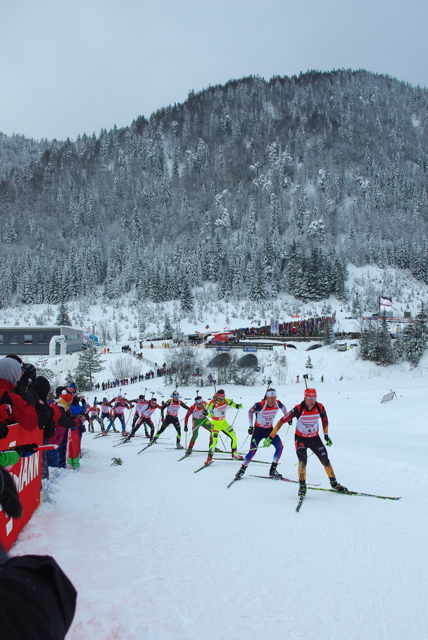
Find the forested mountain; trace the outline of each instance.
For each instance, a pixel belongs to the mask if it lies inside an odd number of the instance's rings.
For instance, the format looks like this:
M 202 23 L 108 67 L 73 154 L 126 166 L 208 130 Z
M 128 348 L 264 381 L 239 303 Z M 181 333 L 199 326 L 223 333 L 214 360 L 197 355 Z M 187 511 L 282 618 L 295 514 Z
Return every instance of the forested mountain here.
M 127 127 L 79 137 L 75 142 L 37 142 L 18 136 L 0 136 L 0 208 L 1 222 L 0 304 L 7 307 L 14 295 L 23 302 L 57 302 L 83 294 L 91 296 L 100 283 L 108 300 L 136 286 L 138 296 L 156 301 L 186 297 L 190 288 L 207 281 L 219 283 L 220 296 L 259 300 L 284 290 L 304 300 L 324 298 L 332 293 L 343 297 L 348 262 L 410 269 L 416 278 L 428 283 L 427 192 L 428 91 L 384 76 L 361 71 L 340 70 L 328 73 L 312 72 L 289 78 L 276 77 L 267 82 L 256 76 L 190 94 L 185 103 L 163 108 L 147 119 L 139 117 Z

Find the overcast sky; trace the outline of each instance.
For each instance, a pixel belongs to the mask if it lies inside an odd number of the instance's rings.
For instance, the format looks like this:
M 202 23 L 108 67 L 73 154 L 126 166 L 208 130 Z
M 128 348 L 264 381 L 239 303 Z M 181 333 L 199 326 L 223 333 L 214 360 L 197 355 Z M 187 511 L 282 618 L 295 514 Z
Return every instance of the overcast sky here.
M 312 69 L 327 71 L 336 68 L 364 69 L 393 76 L 415 85 L 428 86 L 428 0 L 0 0 L 0 131 L 6 134 L 18 133 L 33 138 L 74 139 L 80 134 L 129 125 L 139 115 L 148 116 L 157 109 L 186 99 L 188 92 L 250 75 L 259 75 L 268 80 L 274 75 L 288 76 Z

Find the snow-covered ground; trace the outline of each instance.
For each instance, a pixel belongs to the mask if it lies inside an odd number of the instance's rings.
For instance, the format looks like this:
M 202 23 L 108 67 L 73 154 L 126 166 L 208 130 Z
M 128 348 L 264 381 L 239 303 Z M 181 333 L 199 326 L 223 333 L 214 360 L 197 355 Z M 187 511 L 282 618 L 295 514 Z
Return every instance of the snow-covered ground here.
M 308 354 L 313 362 L 313 383 L 327 411 L 333 445 L 328 452 L 339 482 L 354 490 L 402 498 L 398 502 L 309 490 L 301 511 L 296 513 L 297 485 L 252 477 L 267 474 L 269 466 L 252 462 L 243 480 L 226 489 L 241 463 L 222 459 L 195 475 L 205 459 L 203 452 L 177 463 L 182 453 L 172 448 L 176 432 L 169 426 L 166 439 L 138 455 L 146 440 L 138 436 L 131 444 L 113 448 L 115 437 L 95 439 L 87 433 L 83 438 L 84 453 L 79 472 L 69 474 L 53 487 L 49 501 L 42 504 L 12 550 L 12 554 L 36 553 L 53 555 L 78 589 L 78 607 L 68 640 L 237 640 L 277 640 L 281 638 L 329 640 L 395 640 L 428 638 L 428 585 L 426 539 L 427 528 L 428 442 L 425 410 L 428 354 L 413 371 L 406 364 L 383 368 L 357 359 L 356 349 L 341 353 L 325 347 L 308 353 L 300 343 L 295 350 L 287 350 L 288 370 L 287 385 L 277 387 L 279 398 L 290 408 L 304 397 L 302 379 Z M 227 396 L 244 404 L 242 411 L 229 410 L 243 453 L 249 449 L 247 409 L 263 396 L 265 387 L 226 387 Z M 298 479 L 292 428 L 279 431 L 285 446 L 279 470 L 287 479 Z M 161 399 L 171 393 L 160 378 L 123 388 L 128 397 L 136 397 L 147 386 Z M 315 456 L 309 457 L 307 481 L 328 487 L 327 476 Z M 256 460 L 272 461 L 273 448 L 257 452 Z M 207 449 L 208 433 L 201 429 L 196 448 Z M 194 399 L 196 388 L 179 389 L 186 402 Z M 384 405 L 379 400 L 392 389 L 398 397 Z M 121 456 L 123 466 L 110 466 L 112 456 Z M 210 390 L 204 388 L 201 395 L 208 400 Z

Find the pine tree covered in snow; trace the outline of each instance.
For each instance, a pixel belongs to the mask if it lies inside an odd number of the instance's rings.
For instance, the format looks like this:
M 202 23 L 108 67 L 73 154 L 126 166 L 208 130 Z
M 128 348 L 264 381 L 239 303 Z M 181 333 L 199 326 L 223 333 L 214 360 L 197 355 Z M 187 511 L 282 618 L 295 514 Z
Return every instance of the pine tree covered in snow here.
M 372 361 L 380 365 L 386 366 L 393 363 L 395 359 L 394 351 L 392 345 L 387 321 L 385 315 L 381 319 L 380 325 L 376 326 L 372 323 L 362 329 L 360 335 L 360 347 L 359 354 L 362 359 Z
M 63 302 L 62 301 L 58 310 L 58 314 L 55 323 L 59 326 L 72 326 L 72 323 L 68 314 L 67 305 Z
M 309 355 L 306 363 L 305 366 L 307 369 L 312 369 L 313 367 L 313 366 L 310 356 Z
M 406 358 L 413 366 L 417 366 L 420 359 L 427 347 L 428 330 L 427 323 L 427 314 L 424 304 L 422 303 L 421 308 L 414 321 L 407 324 L 404 334 L 404 349 Z
M 101 354 L 96 351 L 96 349 L 92 343 L 90 343 L 85 350 L 80 353 L 78 363 L 74 373 L 74 377 L 78 390 L 80 391 L 93 389 L 93 378 L 95 374 L 104 370 L 105 368 L 102 363 Z

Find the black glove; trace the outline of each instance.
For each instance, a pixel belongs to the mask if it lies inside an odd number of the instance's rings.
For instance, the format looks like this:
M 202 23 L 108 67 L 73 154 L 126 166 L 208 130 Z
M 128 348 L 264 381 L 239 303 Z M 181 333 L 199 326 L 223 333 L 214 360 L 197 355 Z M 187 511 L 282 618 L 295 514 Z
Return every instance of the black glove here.
M 188 432 L 188 427 L 186 424 L 184 427 L 184 432 Z
M 208 413 L 209 412 L 204 409 L 202 412 L 202 415 L 205 417 L 209 415 Z
M 292 420 L 291 418 L 288 422 L 289 425 L 292 426 Z
M 9 473 L 2 468 L 0 468 L 0 504 L 9 517 L 20 518 L 22 514 L 22 508 L 16 488 L 13 480 Z
M 0 422 L 0 439 L 6 438 L 9 432 L 9 428 L 8 427 L 4 422 Z
M 332 442 L 332 441 L 328 435 L 329 434 L 325 434 L 324 437 L 325 441 L 327 446 L 331 447 L 333 443 Z
M 31 444 L 26 444 L 14 447 L 14 449 L 21 457 L 25 457 L 28 455 L 34 454 L 37 449 L 39 445 L 35 443 Z
M 255 427 L 251 426 L 248 429 L 248 434 L 251 435 L 253 434 L 254 428 Z
M 74 406 L 77 406 L 79 403 L 80 399 L 76 394 L 74 397 L 73 395 L 72 403 L 70 403 Z

